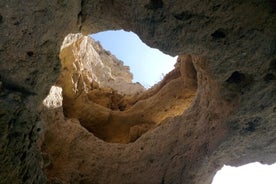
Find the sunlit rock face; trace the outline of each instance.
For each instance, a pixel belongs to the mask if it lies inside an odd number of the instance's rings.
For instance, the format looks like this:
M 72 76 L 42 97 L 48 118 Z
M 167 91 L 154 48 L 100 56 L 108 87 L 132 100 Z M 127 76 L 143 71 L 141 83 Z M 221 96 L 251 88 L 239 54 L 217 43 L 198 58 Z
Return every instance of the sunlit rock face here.
M 251 162 L 274 163 L 276 158 L 275 147 L 276 128 L 275 95 L 276 58 L 275 51 L 276 24 L 275 3 L 271 1 L 222 1 L 176 0 L 172 1 L 156 0 L 127 1 L 123 0 L 105 1 L 78 1 L 74 0 L 38 1 L 0 0 L 0 7 L 0 155 L 0 183 L 44 183 L 52 181 L 56 183 L 202 183 L 210 183 L 217 170 L 225 164 L 235 166 Z M 191 59 L 197 75 L 197 90 L 195 98 L 190 107 L 183 114 L 166 120 L 158 126 L 144 134 L 134 142 L 129 144 L 117 144 L 107 143 L 96 137 L 76 119 L 61 116 L 53 122 L 61 122 L 43 125 L 38 110 L 51 88 L 56 82 L 60 73 L 61 63 L 59 58 L 60 48 L 66 35 L 76 33 L 89 34 L 109 29 L 125 29 L 137 33 L 144 42 L 165 52 L 174 55 L 191 54 Z M 48 129 L 55 130 L 55 134 L 44 134 L 44 139 L 37 139 Z M 59 107 L 57 113 L 63 112 L 63 108 Z
M 62 99 L 63 101 L 62 92 L 62 88 L 57 86 L 52 86 L 48 95 L 43 101 L 43 106 L 45 106 L 45 107 L 50 109 L 53 108 L 57 108 L 62 107 Z
M 72 98 L 79 96 L 83 92 L 87 93 L 91 89 L 96 86 L 100 88 L 111 88 L 115 90 L 120 94 L 135 94 L 146 90 L 138 83 L 133 85 L 132 81 L 133 77 L 129 70 L 129 66 L 124 66 L 122 62 L 113 56 L 110 52 L 103 49 L 101 45 L 88 36 L 84 36 L 80 34 L 69 34 L 65 39 L 61 47 L 60 56 L 62 67 L 62 71 L 59 80 L 66 96 Z
M 171 163 L 166 157 L 167 154 L 183 154 L 188 158 L 184 164 L 192 168 L 198 158 L 216 148 L 226 137 L 228 133 L 227 123 L 222 120 L 231 113 L 238 102 L 235 96 L 231 102 L 221 99 L 219 93 L 220 89 L 215 81 L 210 78 L 205 60 L 200 57 L 188 55 L 181 55 L 178 59 L 174 70 L 167 74 L 161 82 L 147 91 L 137 95 L 121 95 L 118 101 L 113 102 L 115 107 L 119 103 L 122 109 L 110 108 L 98 100 L 106 97 L 107 90 L 103 90 L 99 87 L 93 88 L 86 92 L 82 91 L 79 97 L 69 98 L 63 90 L 63 111 L 55 108 L 46 108 L 40 112 L 46 128 L 43 138 L 42 151 L 47 163 L 44 169 L 50 181 L 55 182 L 59 180 L 66 182 L 109 183 L 115 179 L 117 183 L 132 183 L 138 181 L 143 183 L 149 180 L 141 176 L 148 176 L 148 172 L 155 172 L 160 174 L 153 175 L 151 181 L 154 183 L 159 182 L 161 175 L 165 170 L 164 165 L 170 168 L 166 177 L 171 181 L 175 181 L 174 175 L 184 162 L 178 161 L 181 157 Z M 94 169 L 102 166 L 102 162 L 108 165 L 118 165 L 118 167 L 113 167 L 104 174 Z M 116 172 L 129 173 L 128 181 L 124 181 L 125 176 L 103 177 L 116 171 Z M 56 96 L 52 89 L 47 98 L 52 99 Z M 172 148 L 173 144 L 180 144 L 180 150 Z M 91 96 L 94 90 L 98 90 L 97 96 Z M 106 142 L 121 143 L 130 143 L 128 144 L 111 144 Z M 170 136 L 177 132 L 178 138 Z M 155 140 L 164 140 L 157 145 Z M 58 84 L 62 86 L 62 80 L 58 79 Z M 210 102 L 213 97 L 220 100 Z M 110 88 L 115 96 L 117 91 Z M 134 160 L 136 164 L 127 164 Z M 197 92 L 197 99 L 193 100 Z M 137 167 L 141 169 L 137 173 Z M 141 175 L 138 179 L 136 174 Z M 101 154 L 105 156 L 100 159 Z M 121 165 L 122 161 L 127 163 Z M 193 101 L 193 106 L 189 108 Z M 178 130 L 174 130 L 177 125 Z M 73 169 L 78 166 L 78 170 Z M 165 141 L 162 137 L 166 137 Z
M 100 44 L 95 42 L 92 38 L 78 34 L 74 35 L 70 34 L 65 39 L 61 48 L 60 56 L 62 65 L 62 69 L 56 85 L 62 88 L 63 110 L 65 117 L 78 119 L 82 125 L 96 136 L 105 141 L 123 143 L 133 142 L 144 133 L 160 124 L 163 120 L 180 115 L 189 107 L 195 95 L 197 87 L 197 75 L 190 56 L 180 56 L 175 69 L 168 74 L 162 81 L 151 89 L 147 91 L 139 84 L 132 83 L 132 75 L 129 71 L 129 67 L 126 66 L 109 52 L 103 49 Z M 49 95 L 44 101 L 48 108 L 60 102 L 49 101 L 48 98 L 52 99 L 56 96 L 55 93 L 56 88 L 52 87 Z M 45 118 L 45 122 L 53 122 Z M 58 97 L 56 101 L 61 101 Z

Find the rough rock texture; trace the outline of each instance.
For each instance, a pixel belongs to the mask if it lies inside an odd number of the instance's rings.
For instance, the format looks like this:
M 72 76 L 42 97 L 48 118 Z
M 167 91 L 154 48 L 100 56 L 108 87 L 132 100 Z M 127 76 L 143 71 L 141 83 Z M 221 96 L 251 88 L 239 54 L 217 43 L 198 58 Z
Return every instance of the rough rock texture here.
M 96 136 L 108 142 L 115 142 L 126 143 L 134 141 L 148 130 L 160 124 L 163 120 L 180 115 L 189 107 L 195 95 L 197 87 L 197 78 L 195 69 L 190 56 L 183 56 L 179 57 L 175 69 L 165 76 L 163 80 L 147 91 L 139 84 L 135 84 L 131 83 L 132 77 L 128 67 L 124 66 L 113 56 L 107 51 L 102 48 L 99 43 L 94 42 L 90 37 L 79 34 L 74 35 L 70 34 L 65 39 L 61 48 L 60 56 L 63 68 L 56 84 L 62 88 L 63 109 L 66 118 L 74 118 L 79 120 L 81 124 Z M 44 118 L 45 124 L 55 123 L 55 121 Z
M 83 92 L 88 92 L 93 86 L 97 86 L 100 88 L 111 88 L 115 90 L 120 94 L 134 94 L 139 93 L 145 91 L 144 87 L 138 83 L 134 84 L 132 82 L 133 77 L 129 70 L 129 66 L 124 66 L 122 62 L 113 56 L 110 52 L 103 49 L 101 45 L 88 36 L 84 36 L 80 34 L 69 34 L 65 39 L 61 47 L 60 56 L 62 67 L 62 71 L 59 78 L 59 82 L 62 87 L 68 98 L 75 98 Z
M 232 0 L 171 0 L 143 0 L 139 1 L 109 0 L 78 1 L 74 0 L 39 1 L 0 0 L 0 7 L 0 116 L 0 183 L 45 183 L 47 179 L 41 168 L 49 165 L 46 154 L 42 163 L 42 155 L 39 151 L 38 132 L 46 129 L 39 126 L 39 118 L 37 109 L 57 79 L 61 65 L 58 57 L 61 44 L 65 36 L 70 33 L 92 33 L 109 29 L 122 29 L 135 31 L 144 42 L 173 55 L 186 54 L 199 55 L 200 59 L 192 59 L 197 72 L 198 86 L 197 94 L 191 106 L 184 114 L 169 121 L 146 133 L 135 142 L 125 145 L 106 143 L 93 136 L 75 122 L 75 129 L 65 124 L 57 124 L 56 129 L 60 128 L 70 133 L 64 135 L 61 131 L 58 137 L 52 137 L 59 143 L 61 152 L 57 148 L 55 154 L 56 158 L 62 158 L 55 171 L 63 173 L 46 173 L 57 181 L 64 181 L 91 183 L 210 183 L 216 171 L 224 164 L 239 165 L 255 161 L 266 163 L 274 163 L 276 156 L 276 104 L 275 85 L 276 67 L 276 8 L 274 0 L 246 0 L 242 1 Z M 64 150 L 70 150 L 72 154 L 60 155 Z M 85 154 L 80 148 L 87 148 Z M 66 138 L 71 142 L 66 146 Z
M 55 82 L 59 74 L 60 62 L 58 56 L 62 41 L 69 32 L 79 30 L 77 24 L 78 18 L 76 15 L 80 12 L 81 3 L 77 1 L 57 1 L 53 2 L 49 1 L 40 1 L 0 0 L 0 82 L 1 80 L 0 114 L 0 183 L 46 183 L 46 178 L 41 169 L 43 164 L 36 142 L 38 133 L 41 129 L 39 123 L 39 118 L 37 112 L 37 108 L 48 93 L 51 85 Z
M 187 110 L 185 116 L 180 113 L 180 117 L 172 113 L 167 113 L 169 117 L 163 120 L 157 128 L 149 131 L 133 143 L 124 145 L 120 144 L 111 144 L 99 140 L 80 125 L 85 121 L 85 117 L 69 118 L 64 117 L 60 105 L 53 109 L 46 108 L 42 114 L 42 116 L 46 123 L 47 130 L 44 137 L 42 149 L 47 161 L 49 161 L 45 170 L 49 178 L 53 182 L 60 180 L 66 183 L 150 183 L 162 183 L 162 180 L 175 183 L 176 177 L 180 182 L 184 182 L 194 175 L 197 168 L 196 165 L 200 157 L 217 147 L 218 144 L 226 138 L 227 132 L 227 126 L 223 119 L 228 116 L 237 103 L 237 101 L 229 102 L 222 100 L 218 102 L 209 103 L 210 99 L 205 97 L 207 92 L 210 98 L 217 95 L 219 89 L 215 82 L 209 79 L 208 73 L 204 67 L 205 61 L 199 57 L 191 56 L 182 56 L 178 59 L 177 68 L 166 76 L 162 82 L 143 94 L 138 98 L 138 102 L 131 107 L 120 116 L 116 115 L 116 110 L 111 118 L 111 128 L 110 133 L 121 136 L 120 132 L 124 130 L 126 126 L 127 120 L 137 121 L 149 117 L 156 119 L 161 112 L 166 115 L 166 112 L 175 112 L 178 106 L 182 105 L 182 109 L 186 109 L 183 104 L 189 105 L 191 101 L 190 95 L 194 93 L 197 85 L 196 78 L 199 77 L 198 83 L 203 90 L 198 91 L 198 98 L 193 102 L 198 104 Z M 88 110 L 92 111 L 90 118 L 102 118 L 102 109 L 98 105 L 97 114 L 92 105 L 85 107 L 83 101 L 75 102 L 81 105 L 81 115 L 86 116 Z M 129 130 L 130 135 L 136 133 L 134 129 L 145 128 L 139 121 L 133 128 Z M 185 176 L 179 175 L 179 169 L 185 166 Z M 116 138 L 114 142 L 125 142 L 125 138 L 121 139 Z M 156 144 L 154 140 L 161 140 L 163 136 L 167 138 Z M 143 113 L 144 117 L 140 117 L 141 107 L 143 107 Z M 56 93 L 50 93 L 49 98 L 51 102 L 51 95 L 55 97 Z M 95 168 L 107 167 L 105 172 L 101 169 Z M 175 74 L 177 69 L 180 69 L 178 75 Z M 125 116 L 119 121 L 115 121 L 122 116 Z M 208 88 L 210 84 L 213 86 L 212 90 Z M 206 107 L 210 107 L 213 111 L 209 111 Z M 180 95 L 186 96 L 183 100 Z M 152 105 L 158 106 L 157 110 Z M 117 173 L 107 178 L 112 173 Z M 165 107 L 165 111 L 159 110 Z M 176 145 L 180 146 L 175 150 Z M 181 104 L 176 103 L 181 100 Z M 150 178 L 146 177 L 149 173 Z M 64 108 L 73 108 L 64 106 Z M 150 105 L 149 110 L 146 108 Z M 176 134 L 177 137 L 171 136 Z M 133 112 L 137 113 L 133 116 Z M 182 129 L 180 124 L 183 124 Z M 170 157 L 166 158 L 168 154 Z

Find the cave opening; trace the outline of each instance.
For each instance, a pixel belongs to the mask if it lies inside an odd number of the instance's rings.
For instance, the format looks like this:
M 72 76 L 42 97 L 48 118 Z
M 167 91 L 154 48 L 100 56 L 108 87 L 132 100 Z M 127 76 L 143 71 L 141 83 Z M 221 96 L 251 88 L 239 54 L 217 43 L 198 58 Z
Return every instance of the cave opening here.
M 254 162 L 248 164 L 237 167 L 233 167 L 231 166 L 225 165 L 218 171 L 213 179 L 213 180 L 212 184 L 233 184 L 231 183 L 240 184 L 248 183 L 253 184 L 257 184 L 261 183 L 268 184 L 274 184 L 276 181 L 276 177 L 275 173 L 276 169 L 276 163 L 275 163 L 271 165 L 262 164 L 258 162 Z
M 0 21 L 1 36 L 0 49 L 0 111 L 1 147 L 0 154 L 1 160 L 0 183 L 153 183 L 208 183 L 218 167 L 234 162 L 238 165 L 252 160 L 270 163 L 276 159 L 275 146 L 276 135 L 275 116 L 276 109 L 275 76 L 276 46 L 275 42 L 276 8 L 274 1 L 172 1 L 156 0 L 134 1 L 111 0 L 107 1 L 25 1 L 0 1 L 1 6 Z M 86 44 L 89 39 L 80 36 L 64 47 L 62 75 L 55 84 L 61 65 L 58 56 L 62 39 L 70 32 L 94 32 L 110 28 L 118 29 L 122 27 L 140 33 L 146 42 L 175 54 L 192 53 L 206 58 L 206 63 L 201 60 L 193 66 L 193 56 L 186 56 L 183 60 L 191 66 L 190 74 L 198 78 L 198 88 L 195 99 L 183 115 L 177 116 L 155 128 L 150 126 L 161 113 L 168 112 L 171 107 L 177 107 L 173 98 L 178 99 L 182 103 L 184 93 L 178 93 L 179 88 L 190 90 L 191 98 L 195 92 L 194 88 L 186 88 L 178 85 L 187 78 L 180 79 L 180 75 L 187 65 L 181 63 L 178 71 L 171 73 L 157 90 L 153 90 L 144 98 L 138 97 L 145 92 L 134 93 L 136 100 L 130 96 L 119 93 L 120 87 L 115 90 L 102 84 L 118 86 L 113 77 L 108 77 L 111 70 L 101 62 L 94 65 L 102 69 L 91 72 L 85 68 L 93 65 L 89 62 L 79 62 L 85 55 L 81 48 L 87 48 L 92 56 L 108 58 L 112 55 L 104 51 L 100 54 Z M 59 103 L 49 103 L 45 119 L 48 123 L 46 128 L 37 127 L 42 120 L 38 116 L 37 109 L 50 86 L 56 84 L 57 89 L 54 96 Z M 37 143 L 38 135 L 37 131 L 46 133 L 42 148 Z M 133 122 L 129 127 L 116 127 Z M 130 144 L 114 144 L 113 142 L 125 143 L 134 142 Z M 196 80 L 191 76 L 190 81 L 194 84 Z M 64 61 L 74 60 L 70 65 Z M 108 80 L 102 82 L 98 76 Z M 135 105 L 139 111 L 131 110 Z M 164 99 L 172 99 L 164 103 Z M 133 117 L 128 113 L 133 111 Z M 145 120 L 151 120 L 146 125 Z
M 127 143 L 134 142 L 145 133 L 157 127 L 166 120 L 183 114 L 190 106 L 196 94 L 197 88 L 197 73 L 193 64 L 193 57 L 190 55 L 179 55 L 175 64 L 176 57 L 171 57 L 167 55 L 160 56 L 160 52 L 156 49 L 150 52 L 144 49 L 149 49 L 149 46 L 137 46 L 130 54 L 128 50 L 123 51 L 137 60 L 142 60 L 139 55 L 154 55 L 145 61 L 134 61 L 133 63 L 137 62 L 144 63 L 151 73 L 156 76 L 151 77 L 150 85 L 156 82 L 156 78 L 163 79 L 150 88 L 147 89 L 136 80 L 134 84 L 132 81 L 133 78 L 129 68 L 111 52 L 104 49 L 100 43 L 91 38 L 91 36 L 85 36 L 81 34 L 69 34 L 64 40 L 59 55 L 62 67 L 60 75 L 54 87 L 50 92 L 49 96 L 44 100 L 44 104 L 51 108 L 57 104 L 62 110 L 62 115 L 66 119 L 73 119 L 79 122 L 80 125 L 85 128 L 95 136 L 107 142 L 116 143 Z M 140 76 L 146 80 L 147 74 L 140 71 Z M 52 99 L 62 101 L 58 103 L 51 100 Z M 150 59 L 155 59 L 156 62 L 151 63 Z M 125 42 L 132 42 L 126 38 Z
M 153 86 L 160 81 L 161 81 L 166 74 L 173 70 L 178 56 L 172 56 L 165 54 L 161 51 L 155 48 L 152 48 L 145 44 L 139 37 L 139 36 L 132 32 L 128 32 L 123 30 L 109 30 L 90 35 L 95 41 L 99 41 L 105 50 L 108 50 L 126 65 L 130 67 L 130 71 L 133 75 L 133 82 L 138 82 L 144 86 L 147 89 Z

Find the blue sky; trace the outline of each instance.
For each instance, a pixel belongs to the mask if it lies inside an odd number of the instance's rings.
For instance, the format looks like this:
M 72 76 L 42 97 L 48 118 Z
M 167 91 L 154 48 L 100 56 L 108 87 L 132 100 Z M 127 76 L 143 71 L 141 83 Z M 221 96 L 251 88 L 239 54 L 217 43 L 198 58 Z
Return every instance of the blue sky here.
M 122 30 L 116 31 L 106 31 L 91 35 L 92 38 L 97 41 L 100 41 L 101 45 L 107 50 L 108 50 L 119 59 L 123 61 L 125 65 L 130 66 L 130 70 L 134 77 L 133 82 L 139 82 L 146 87 L 152 86 L 156 83 L 161 80 L 163 75 L 171 71 L 174 67 L 175 62 L 177 57 L 172 57 L 163 53 L 157 49 L 151 48 L 141 41 L 139 37 L 135 33 L 131 32 L 127 32 Z

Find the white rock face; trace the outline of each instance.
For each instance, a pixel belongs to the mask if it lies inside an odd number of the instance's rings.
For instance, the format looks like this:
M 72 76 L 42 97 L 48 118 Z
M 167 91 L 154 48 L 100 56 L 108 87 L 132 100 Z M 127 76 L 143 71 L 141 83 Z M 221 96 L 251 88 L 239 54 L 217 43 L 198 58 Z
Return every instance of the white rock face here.
M 120 94 L 126 94 L 130 95 L 145 91 L 144 87 L 138 83 L 132 83 L 133 76 L 131 74 L 128 66 L 124 66 L 122 61 L 119 60 L 108 51 L 104 50 L 99 43 L 94 41 L 91 37 L 80 34 L 69 34 L 65 39 L 61 48 L 60 57 L 63 69 L 60 79 L 64 81 L 65 80 L 67 81 L 67 85 L 62 87 L 75 92 L 74 93 L 78 96 L 82 91 L 87 92 L 94 86 L 92 85 L 102 88 L 111 88 L 115 90 Z
M 62 88 L 61 88 L 57 86 L 52 86 L 50 90 L 49 94 L 43 101 L 43 105 L 48 108 L 55 108 L 62 107 L 62 99 L 63 101 L 62 92 Z

